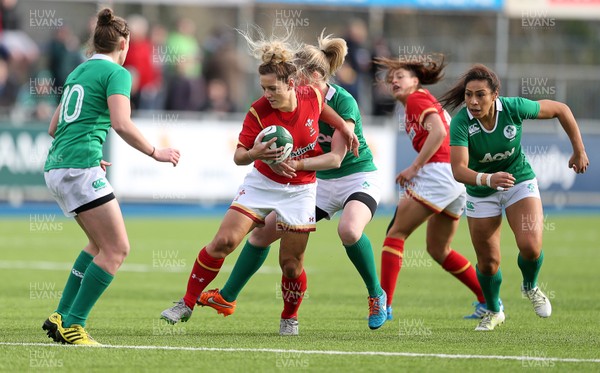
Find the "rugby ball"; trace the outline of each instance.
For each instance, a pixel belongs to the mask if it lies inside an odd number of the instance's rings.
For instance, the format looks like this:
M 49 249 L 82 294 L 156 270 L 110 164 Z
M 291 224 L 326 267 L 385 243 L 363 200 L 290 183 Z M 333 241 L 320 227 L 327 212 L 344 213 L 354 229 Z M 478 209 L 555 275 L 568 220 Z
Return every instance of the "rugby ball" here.
M 267 142 L 276 136 L 277 140 L 271 145 L 271 149 L 275 149 L 283 147 L 283 151 L 279 157 L 275 160 L 261 160 L 268 164 L 277 164 L 282 162 L 286 160 L 290 155 L 292 151 L 293 147 L 293 139 L 291 135 L 287 129 L 281 126 L 277 125 L 272 125 L 263 129 L 259 134 L 265 134 L 261 142 Z

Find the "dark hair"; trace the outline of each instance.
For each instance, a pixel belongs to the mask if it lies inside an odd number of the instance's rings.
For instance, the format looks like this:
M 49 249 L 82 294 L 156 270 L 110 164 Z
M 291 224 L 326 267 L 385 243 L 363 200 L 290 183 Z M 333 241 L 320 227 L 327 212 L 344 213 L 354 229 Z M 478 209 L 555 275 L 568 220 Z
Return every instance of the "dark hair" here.
M 113 11 L 109 8 L 105 8 L 100 10 L 97 16 L 97 22 L 90 45 L 90 49 L 89 53 L 93 52 L 98 53 L 110 53 L 116 50 L 118 46 L 120 37 L 129 38 L 130 31 L 126 21 L 122 18 L 114 15 Z
M 409 71 L 414 76 L 418 78 L 420 85 L 428 85 L 435 84 L 444 78 L 443 71 L 446 65 L 444 61 L 444 54 L 438 54 L 440 60 L 437 62 L 433 60 L 424 62 L 407 62 L 399 60 L 382 57 L 376 57 L 374 61 L 378 65 L 384 67 L 387 71 L 385 80 L 389 83 L 392 81 L 393 74 L 396 70 L 403 69 Z
M 455 109 L 463 103 L 465 99 L 465 94 L 466 86 L 470 81 L 479 80 L 487 81 L 489 87 L 493 93 L 499 92 L 501 85 L 499 78 L 494 71 L 482 64 L 476 64 L 469 69 L 459 80 L 457 84 L 443 95 L 439 100 L 442 105 L 443 106 L 451 111 Z

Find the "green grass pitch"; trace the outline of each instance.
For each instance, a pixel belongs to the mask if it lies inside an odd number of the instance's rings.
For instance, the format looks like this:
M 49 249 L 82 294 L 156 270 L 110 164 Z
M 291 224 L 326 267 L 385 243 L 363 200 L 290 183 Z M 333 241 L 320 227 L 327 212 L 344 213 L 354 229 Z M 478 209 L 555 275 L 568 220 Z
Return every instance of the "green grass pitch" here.
M 503 281 L 501 294 L 506 310 L 507 322 L 492 333 L 474 333 L 475 321 L 461 318 L 472 311 L 473 295 L 426 254 L 423 226 L 407 241 L 404 262 L 394 301 L 394 319 L 375 332 L 368 329 L 366 289 L 347 257 L 336 235 L 336 221 L 319 223 L 318 231 L 312 234 L 305 260 L 308 277 L 308 291 L 299 313 L 300 337 L 282 337 L 277 334 L 282 303 L 279 288 L 281 276 L 277 262 L 278 245 L 274 245 L 263 269 L 250 282 L 239 297 L 236 313 L 224 319 L 213 310 L 198 307 L 189 322 L 171 326 L 159 321 L 160 312 L 182 296 L 192 264 L 199 250 L 211 239 L 219 224 L 219 218 L 126 218 L 132 250 L 124 266 L 92 312 L 87 326 L 90 333 L 108 348 L 82 348 L 52 344 L 41 329 L 42 322 L 55 309 L 71 264 L 86 240 L 73 220 L 54 220 L 38 216 L 0 218 L 0 370 L 5 371 L 200 371 L 204 370 L 267 371 L 299 370 L 310 371 L 474 371 L 600 371 L 600 298 L 598 269 L 600 265 L 600 219 L 598 215 L 548 215 L 544 222 L 545 261 L 538 284 L 552 300 L 553 313 L 550 319 L 537 318 L 528 300 L 522 298 L 519 289 L 521 277 L 516 263 L 517 250 L 507 223 L 503 225 L 502 263 Z M 389 216 L 373 219 L 366 232 L 373 242 L 378 269 L 381 247 Z M 474 262 L 475 258 L 470 242 L 466 222 L 463 218 L 452 247 Z M 237 257 L 236 252 L 227 258 L 222 271 L 208 288 L 222 287 Z

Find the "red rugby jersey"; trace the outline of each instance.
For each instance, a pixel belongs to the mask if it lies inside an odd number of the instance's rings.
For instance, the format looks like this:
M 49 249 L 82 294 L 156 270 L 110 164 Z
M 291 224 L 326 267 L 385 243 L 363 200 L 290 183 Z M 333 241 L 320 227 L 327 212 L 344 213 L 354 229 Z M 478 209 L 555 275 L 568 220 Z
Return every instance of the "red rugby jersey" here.
M 405 113 L 406 131 L 409 136 L 416 151 L 420 152 L 426 140 L 429 133 L 425 128 L 423 123 L 427 115 L 434 113 L 438 113 L 446 130 L 447 134 L 443 142 L 438 149 L 432 156 L 427 163 L 437 162 L 450 163 L 449 130 L 449 116 L 445 112 L 435 97 L 426 89 L 420 89 L 408 96 L 406 104 Z
M 294 141 L 293 149 L 290 158 L 299 159 L 316 156 L 323 153 L 317 142 L 319 131 L 318 121 L 322 108 L 322 101 L 321 94 L 315 89 L 311 87 L 296 87 L 297 107 L 293 112 L 284 112 L 272 108 L 264 96 L 253 103 L 243 122 L 243 127 L 238 139 L 238 145 L 247 149 L 251 149 L 258 134 L 263 129 L 271 125 L 280 125 L 289 131 Z M 316 182 L 316 171 L 297 171 L 294 179 L 286 178 L 275 173 L 269 166 L 260 160 L 255 160 L 254 165 L 260 173 L 272 180 L 284 184 L 307 184 Z

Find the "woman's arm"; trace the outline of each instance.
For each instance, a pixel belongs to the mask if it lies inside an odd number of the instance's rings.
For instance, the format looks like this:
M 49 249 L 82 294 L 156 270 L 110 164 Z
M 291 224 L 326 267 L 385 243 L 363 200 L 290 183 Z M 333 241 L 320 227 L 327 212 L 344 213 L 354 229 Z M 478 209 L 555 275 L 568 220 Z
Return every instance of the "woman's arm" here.
M 108 97 L 108 104 L 110 115 L 111 126 L 125 142 L 137 150 L 147 155 L 160 162 L 171 162 L 174 166 L 178 163 L 180 155 L 178 150 L 170 148 L 158 149 L 151 145 L 135 125 L 131 119 L 131 108 L 129 98 L 123 95 L 116 94 Z
M 60 103 L 54 113 L 51 119 L 50 126 L 49 124 L 48 134 L 53 138 L 55 137 L 55 133 L 57 129 L 59 114 L 60 116 L 60 111 L 62 107 Z
M 515 179 L 511 174 L 504 172 L 496 172 L 492 174 L 484 173 L 478 173 L 470 169 L 468 166 L 469 157 L 468 148 L 464 146 L 451 146 L 451 165 L 454 178 L 460 183 L 472 185 L 486 185 L 490 188 L 503 191 L 513 186 Z
M 451 162 L 452 172 L 455 180 L 463 184 L 476 185 L 475 179 L 477 175 L 477 173 L 468 168 L 468 163 L 469 157 L 468 152 L 468 148 L 464 146 L 451 146 Z
M 432 113 L 427 115 L 422 125 L 429 132 L 421 150 L 411 165 L 399 173 L 396 178 L 396 182 L 403 186 L 408 181 L 417 175 L 418 171 L 424 166 L 440 147 L 448 133 L 438 113 Z
M 333 134 L 330 152 L 315 157 L 300 159 L 302 160 L 290 160 L 289 165 L 297 171 L 306 170 L 315 171 L 339 168 L 348 150 L 345 137 L 337 129 Z M 347 125 L 353 132 L 354 124 L 352 121 L 347 121 Z
M 336 132 L 340 131 L 346 141 L 348 146 L 353 152 L 355 156 L 359 155 L 358 149 L 360 144 L 357 135 L 354 133 L 353 128 L 349 128 L 346 121 L 337 114 L 332 108 L 325 104 L 319 119 L 322 121 L 327 123 L 334 128 L 335 128 Z
M 424 128 L 429 132 L 421 150 L 411 165 L 418 169 L 422 168 L 436 152 L 442 144 L 447 134 L 447 132 L 440 116 L 436 113 L 432 113 L 427 115 L 423 123 Z
M 540 110 L 536 119 L 546 119 L 557 118 L 568 137 L 572 145 L 573 153 L 569 160 L 568 168 L 573 168 L 576 173 L 584 173 L 589 165 L 589 161 L 577 123 L 569 107 L 563 103 L 551 100 L 541 100 L 537 102 L 540 104 Z
M 253 147 L 249 149 L 241 146 L 237 148 L 234 154 L 234 161 L 236 165 L 248 165 L 252 163 L 256 160 L 273 160 L 277 159 L 282 148 L 274 149 L 269 148 L 278 139 L 275 137 L 268 141 L 263 143 L 264 134 L 259 134 L 259 136 L 255 139 Z
M 346 143 L 346 140 L 340 131 L 334 131 L 331 146 L 331 151 L 318 156 L 296 160 L 288 160 L 279 164 L 270 165 L 271 169 L 281 176 L 292 178 L 296 176 L 296 171 L 316 171 L 339 168 L 348 150 Z M 354 124 L 352 121 L 348 121 L 348 126 L 354 131 Z

